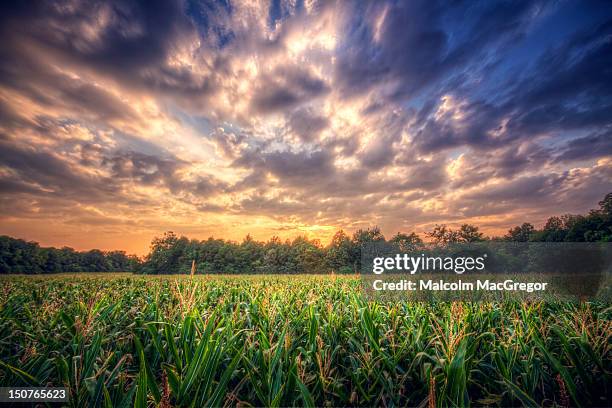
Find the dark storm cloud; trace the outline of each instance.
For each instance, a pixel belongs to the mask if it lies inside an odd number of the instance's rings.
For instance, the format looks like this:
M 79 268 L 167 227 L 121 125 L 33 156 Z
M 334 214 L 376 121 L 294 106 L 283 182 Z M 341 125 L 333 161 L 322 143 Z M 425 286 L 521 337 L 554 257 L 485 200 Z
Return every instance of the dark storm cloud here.
M 102 124 L 106 124 L 110 121 L 117 120 L 130 121 L 136 123 L 140 122 L 140 118 L 136 112 L 119 98 L 99 86 L 70 77 L 51 68 L 41 66 L 39 61 L 32 60 L 28 57 L 27 62 L 19 59 L 11 61 L 10 67 L 0 62 L 0 85 L 17 92 L 22 96 L 28 97 L 32 101 L 40 106 L 54 110 L 62 109 L 67 115 L 74 116 L 79 115 Z M 13 124 L 31 125 L 31 122 L 23 118 L 15 119 L 21 116 L 17 112 L 11 111 Z
M 155 185 L 166 188 L 173 193 L 188 193 L 196 196 L 213 195 L 220 193 L 227 187 L 211 175 L 200 175 L 195 179 L 185 179 L 179 172 L 189 167 L 190 163 L 178 159 L 174 157 L 164 158 L 132 151 L 127 151 L 114 154 L 103 158 L 101 164 L 110 168 L 113 179 L 138 183 L 144 185 Z
M 329 197 L 327 201 L 323 203 L 306 194 L 294 194 L 290 196 L 274 197 L 267 197 L 256 193 L 240 201 L 234 208 L 235 211 L 248 214 L 265 214 L 277 220 L 285 220 L 289 217 L 295 218 L 298 217 L 306 221 L 311 222 L 318 220 L 322 222 L 332 222 L 341 217 L 345 217 L 350 214 L 351 218 L 355 220 L 366 216 L 372 212 L 381 197 L 351 197 L 351 199 L 336 197 Z M 314 214 L 312 210 L 313 205 L 317 205 L 317 213 L 323 214 L 319 216 Z
M 586 136 L 574 139 L 567 142 L 560 150 L 559 154 L 555 157 L 555 161 L 560 162 L 569 162 L 573 161 L 594 159 L 602 157 L 612 157 L 612 131 L 609 130 L 601 132 L 593 133 Z
M 323 116 L 317 114 L 310 108 L 301 108 L 291 113 L 289 119 L 289 129 L 293 132 L 304 142 L 311 142 L 316 139 L 321 131 L 328 127 L 329 123 L 329 119 Z
M 495 186 L 491 186 L 478 192 L 466 194 L 464 198 L 479 201 L 494 201 L 498 200 L 503 201 L 519 201 L 524 200 L 529 197 L 537 197 L 548 196 L 559 187 L 563 179 L 559 177 L 553 177 L 546 175 L 540 175 L 536 176 L 527 176 L 518 178 L 509 182 L 503 183 Z
M 386 4 L 362 6 L 369 14 L 358 12 L 346 21 L 351 28 L 340 49 L 336 80 L 348 94 L 362 92 L 384 83 L 385 91 L 392 100 L 413 100 L 419 93 L 432 84 L 431 93 L 423 95 L 424 105 L 414 116 L 410 128 L 413 135 L 411 147 L 424 154 L 465 146 L 481 151 L 495 152 L 518 141 L 558 131 L 583 130 L 609 125 L 612 117 L 611 73 L 607 67 L 612 65 L 611 22 L 585 28 L 547 50 L 535 64 L 518 72 L 509 71 L 513 77 L 506 77 L 506 89 L 491 89 L 491 93 L 474 94 L 462 81 L 468 80 L 461 70 L 469 69 L 489 77 L 504 59 L 510 42 L 520 40 L 529 25 L 548 6 L 525 2 L 449 7 L 441 7 L 434 2 L 391 5 L 385 13 Z M 524 169 L 531 160 L 524 153 L 512 154 L 505 148 L 502 156 L 498 155 L 498 164 L 504 169 L 491 174 L 509 177 Z M 361 161 L 368 167 L 378 168 L 387 164 L 392 151 L 390 144 L 380 137 L 380 142 L 367 151 Z M 461 103 L 459 122 L 453 112 L 436 116 L 436 100 L 445 93 L 455 95 Z M 591 158 L 607 156 L 609 152 L 600 140 L 597 145 L 604 148 L 592 152 Z M 445 23 L 460 15 L 465 18 L 463 28 Z M 377 16 L 384 22 L 379 29 L 371 20 Z M 545 162 L 551 158 L 542 153 L 539 158 Z
M 416 161 L 406 166 L 400 167 L 394 176 L 376 175 L 366 168 L 362 167 L 347 169 L 335 167 L 333 154 L 326 149 L 316 151 L 302 151 L 296 152 L 286 151 L 265 153 L 260 151 L 252 151 L 244 154 L 232 165 L 239 167 L 255 169 L 249 176 L 232 187 L 232 191 L 241 191 L 251 188 L 256 188 L 260 191 L 273 188 L 283 188 L 286 194 L 303 196 L 298 201 L 307 200 L 321 204 L 319 200 L 335 197 L 345 199 L 360 199 L 369 194 L 377 194 L 381 198 L 390 193 L 422 190 L 431 191 L 442 187 L 447 179 L 444 165 L 437 160 L 425 161 Z M 277 181 L 273 183 L 266 179 L 265 174 L 273 175 Z
M 410 166 L 406 167 L 400 169 L 402 180 L 395 189 L 397 191 L 411 191 L 415 190 L 434 191 L 443 187 L 447 181 L 448 177 L 444 165 L 440 158 L 436 158 L 428 162 L 421 161 Z
M 241 158 L 234 162 L 234 166 L 238 167 L 251 168 L 251 167 L 265 171 L 291 183 L 297 182 L 297 185 L 304 183 L 312 184 L 325 177 L 332 175 L 335 171 L 333 164 L 333 157 L 326 151 L 321 150 L 310 152 L 305 151 L 296 153 L 288 151 L 279 151 L 266 153 L 257 150 L 244 153 Z
M 180 10 L 180 3 L 172 1 L 126 2 L 117 1 L 107 2 L 92 1 L 82 2 L 70 2 L 66 1 L 52 2 L 34 1 L 26 7 L 21 4 L 3 6 L 5 27 L 50 48 L 84 62 L 114 70 L 118 67 L 134 70 L 160 61 L 165 56 L 168 49 L 182 30 L 181 25 L 188 23 Z
M 576 169 L 559 173 L 551 172 L 546 174 L 521 176 L 511 180 L 507 180 L 491 185 L 484 185 L 463 194 L 451 204 L 450 210 L 468 217 L 510 213 L 520 208 L 522 212 L 529 211 L 539 215 L 542 221 L 552 214 L 558 214 L 562 211 L 573 213 L 583 212 L 599 200 L 612 189 L 612 166 L 609 160 L 590 168 Z
M 511 146 L 505 149 L 500 149 L 493 152 L 489 160 L 489 165 L 494 171 L 492 176 L 510 179 L 527 170 L 534 170 L 534 166 L 539 166 L 544 163 L 549 159 L 549 152 L 534 144 L 525 144 L 522 148 L 517 146 Z
M 255 89 L 251 103 L 252 111 L 260 113 L 270 113 L 278 111 L 283 111 L 299 105 L 323 94 L 330 90 L 323 80 L 317 77 L 307 70 L 298 67 L 286 66 L 275 70 L 273 74 L 263 76 Z
M 326 150 L 290 152 L 286 151 L 264 152 L 255 150 L 243 153 L 242 157 L 232 164 L 236 167 L 255 169 L 249 178 L 237 183 L 233 188 L 273 187 L 282 187 L 293 193 L 303 192 L 310 197 L 320 197 L 354 196 L 366 194 L 372 191 L 381 189 L 381 183 L 373 183 L 368 180 L 368 173 L 365 169 L 338 170 L 333 163 L 334 157 L 330 151 Z M 266 173 L 274 176 L 278 181 L 272 185 L 265 177 Z M 247 179 L 251 184 L 246 185 Z
M 0 87 L 16 93 L 22 98 L 27 98 L 33 103 L 46 110 L 68 117 L 83 119 L 96 122 L 103 127 L 110 122 L 120 120 L 137 124 L 141 119 L 134 109 L 114 94 L 85 76 L 79 77 L 69 74 L 66 69 L 69 64 L 66 58 L 48 55 L 51 49 L 49 44 L 43 44 L 44 38 L 35 38 L 37 30 L 60 31 L 68 28 L 57 21 L 53 22 L 53 15 L 71 10 L 68 4 L 58 3 L 54 5 L 33 3 L 27 14 L 5 9 L 0 25 L 0 30 L 3 40 L 0 44 Z M 33 127 L 37 126 L 36 121 L 22 116 L 22 112 L 18 112 L 3 102 L 0 111 L 3 117 L 10 114 L 1 124 L 5 126 Z M 83 22 L 77 23 L 78 17 L 74 17 L 73 26 L 85 27 Z M 103 67 L 99 67 L 101 71 L 105 72 Z M 71 39 L 76 40 L 76 36 Z
M 145 184 L 154 184 L 161 181 L 171 179 L 178 169 L 184 164 L 176 160 L 169 160 L 136 152 L 123 152 L 103 159 L 101 164 L 110 166 L 113 177 L 123 179 L 130 179 Z
M 259 169 L 254 169 L 245 177 L 228 188 L 228 192 L 232 193 L 235 192 L 239 192 L 251 189 L 257 189 L 263 191 L 265 187 L 269 184 L 266 177 L 266 172 L 258 168 Z
M 0 176 L 0 191 L 4 194 L 15 194 L 22 193 L 37 194 L 42 191 L 37 187 L 19 180 L 10 179 Z
M 461 168 L 457 169 L 455 175 L 456 179 L 451 182 L 450 186 L 454 189 L 458 190 L 473 187 L 492 178 L 499 178 L 507 180 L 511 180 L 520 175 L 527 172 L 537 172 L 550 162 L 552 155 L 551 151 L 535 143 L 524 143 L 520 145 L 512 145 L 506 148 L 500 148 L 489 152 L 479 151 L 471 151 L 463 154 L 461 158 Z
M 461 118 L 459 124 L 451 111 L 438 117 L 432 114 L 422 123 L 417 123 L 412 126 L 414 147 L 420 152 L 426 154 L 450 149 L 461 146 L 469 146 L 478 149 L 493 149 L 504 144 L 499 140 L 492 139 L 488 133 L 498 128 L 502 113 L 499 108 L 484 102 L 467 102 L 467 104 L 461 107 Z
M 384 167 L 392 162 L 395 154 L 392 141 L 382 135 L 381 137 L 375 139 L 367 145 L 365 151 L 360 156 L 360 160 L 363 166 L 369 169 L 376 170 Z
M 511 135 L 532 134 L 555 130 L 589 129 L 610 124 L 612 120 L 612 73 L 609 68 L 612 64 L 612 20 L 593 28 L 589 28 L 578 33 L 561 45 L 544 54 L 528 77 L 517 85 L 513 90 L 505 107 L 506 111 L 517 111 L 507 125 Z
M 298 103 L 300 99 L 300 95 L 287 88 L 277 87 L 266 87 L 258 91 L 257 90 L 253 102 L 254 110 L 264 113 L 283 109 Z
M 181 1 L 159 1 L 133 2 L 115 1 L 49 2 L 35 1 L 26 7 L 22 4 L 5 4 L 0 12 L 3 16 L 0 25 L 4 45 L 0 47 L 0 53 L 4 58 L 3 68 L 13 69 L 19 61 L 28 62 L 28 53 L 51 59 L 55 64 L 82 68 L 119 82 L 127 88 L 172 95 L 178 97 L 198 99 L 214 91 L 213 81 L 206 75 L 199 75 L 188 69 L 168 64 L 168 57 L 181 46 L 181 41 L 197 33 L 191 21 L 184 13 Z
M 177 199 L 190 204 L 196 204 L 203 208 L 207 205 L 201 199 L 217 195 L 225 189 L 226 185 L 210 175 L 201 174 L 196 177 L 186 178 L 180 173 L 191 164 L 172 157 L 164 158 L 130 151 L 106 152 L 101 148 L 86 144 L 79 145 L 82 159 L 77 161 L 69 155 L 63 155 L 41 148 L 36 149 L 22 145 L 3 136 L 0 140 L 0 164 L 3 171 L 0 177 L 0 191 L 18 198 L 19 205 L 4 215 L 9 215 L 21 211 L 19 207 L 26 204 L 28 199 L 43 200 L 61 200 L 65 205 L 83 203 L 98 205 L 106 203 L 121 204 L 138 207 L 152 204 L 152 200 L 130 192 L 134 184 L 141 186 L 154 186 L 161 191 L 171 192 Z M 99 170 L 109 169 L 109 175 L 100 174 Z
M 327 151 L 315 151 L 315 152 L 303 154 L 287 152 L 277 152 L 266 155 L 265 163 L 270 171 L 275 175 L 284 179 L 315 180 L 319 180 L 333 173 L 334 169 L 332 162 L 333 158 Z
M 468 4 L 459 2 L 450 4 L 436 1 L 385 2 L 351 3 L 354 8 L 345 22 L 347 34 L 340 48 L 336 76 L 338 82 L 348 94 L 363 92 L 383 82 L 391 83 L 395 86 L 391 93 L 394 98 L 410 96 L 459 69 L 477 55 L 482 54 L 491 43 L 502 44 L 520 35 L 528 21 L 542 6 L 531 2 L 477 3 Z M 449 25 L 449 20 L 462 20 L 462 28 Z
M 5 182 L 3 188 L 19 185 L 22 190 L 34 191 L 41 195 L 56 195 L 84 201 L 94 201 L 111 199 L 120 191 L 117 185 L 111 178 L 85 176 L 79 169 L 73 166 L 66 160 L 48 151 L 18 146 L 12 141 L 2 137 L 0 141 L 0 163 L 6 168 L 10 169 L 14 174 L 5 179 L 11 182 Z
M 461 195 L 449 205 L 449 213 L 454 214 L 459 220 L 465 217 L 483 217 L 495 215 L 504 216 L 511 214 L 519 207 L 523 214 L 530 211 L 545 214 L 542 218 L 558 213 L 550 211 L 550 203 L 563 198 L 564 185 L 567 181 L 567 174 L 560 174 L 553 173 L 548 174 L 529 176 L 522 176 L 512 180 L 506 180 L 497 184 L 480 186 Z M 524 216 L 518 218 L 524 220 Z
M 480 150 L 493 150 L 519 141 L 560 131 L 579 130 L 588 130 L 603 126 L 609 126 L 612 122 L 612 74 L 608 68 L 612 63 L 612 21 L 593 28 L 585 29 L 543 55 L 532 68 L 520 73 L 509 90 L 499 93 L 499 100 L 471 99 L 469 95 L 463 95 L 460 123 L 451 115 L 434 116 L 429 106 L 430 114 L 413 125 L 415 146 L 422 152 L 433 152 L 459 146 L 468 146 Z

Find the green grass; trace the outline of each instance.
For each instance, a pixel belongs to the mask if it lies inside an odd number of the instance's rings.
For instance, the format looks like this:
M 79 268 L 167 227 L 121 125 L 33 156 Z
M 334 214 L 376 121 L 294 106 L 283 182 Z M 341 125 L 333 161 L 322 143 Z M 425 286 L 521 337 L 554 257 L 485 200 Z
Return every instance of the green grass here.
M 525 405 L 564 406 L 611 406 L 612 340 L 611 310 L 607 304 L 485 303 L 380 303 L 365 299 L 358 278 L 319 276 L 199 276 L 192 280 L 178 276 L 147 277 L 118 274 L 77 275 L 69 274 L 42 277 L 0 276 L 0 386 L 44 385 L 70 387 L 70 406 L 373 406 Z

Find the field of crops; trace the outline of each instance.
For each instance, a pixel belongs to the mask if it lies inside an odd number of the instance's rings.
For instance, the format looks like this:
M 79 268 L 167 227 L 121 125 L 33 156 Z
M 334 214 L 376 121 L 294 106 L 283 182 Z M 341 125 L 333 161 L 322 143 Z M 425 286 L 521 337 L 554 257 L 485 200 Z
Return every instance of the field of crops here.
M 604 304 L 482 303 L 378 303 L 365 300 L 356 277 L 302 276 L 227 276 L 187 278 L 81 274 L 40 277 L 0 277 L 0 386 L 39 385 L 70 387 L 70 406 L 382 406 L 447 406 L 451 405 L 534 406 L 612 406 L 612 309 Z

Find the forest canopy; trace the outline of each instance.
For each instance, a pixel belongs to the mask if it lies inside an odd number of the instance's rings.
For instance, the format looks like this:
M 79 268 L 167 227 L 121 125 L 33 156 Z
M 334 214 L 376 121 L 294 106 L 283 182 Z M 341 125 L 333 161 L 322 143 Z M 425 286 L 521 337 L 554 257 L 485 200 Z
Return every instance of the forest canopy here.
M 152 240 L 150 252 L 142 259 L 121 251 L 76 251 L 71 248 L 44 248 L 35 243 L 0 235 L 0 273 L 37 274 L 67 272 L 130 272 L 150 274 L 186 274 L 191 272 L 194 262 L 197 273 L 251 274 L 264 273 L 296 274 L 303 273 L 353 273 L 359 270 L 362 245 L 378 241 L 391 242 L 404 251 L 417 248 L 425 242 L 418 234 L 399 232 L 387 240 L 378 227 L 357 230 L 350 236 L 340 229 L 326 247 L 318 241 L 302 237 L 284 241 L 274 236 L 266 242 L 256 241 L 249 235 L 240 243 L 211 237 L 205 240 L 192 239 L 169 232 Z M 523 242 L 612 242 L 612 193 L 608 193 L 599 203 L 599 207 L 584 215 L 551 216 L 540 230 L 529 223 L 524 223 L 510 229 L 503 237 L 486 237 L 477 226 L 465 224 L 456 229 L 443 225 L 438 225 L 424 235 L 425 241 L 435 244 L 474 242 L 489 240 Z

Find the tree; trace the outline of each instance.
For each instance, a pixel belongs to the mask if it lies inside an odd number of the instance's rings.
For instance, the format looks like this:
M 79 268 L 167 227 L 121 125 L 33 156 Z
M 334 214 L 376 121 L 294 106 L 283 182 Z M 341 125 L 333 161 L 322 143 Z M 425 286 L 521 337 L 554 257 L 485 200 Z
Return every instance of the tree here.
M 400 251 L 404 252 L 415 251 L 423 245 L 423 241 L 417 234 L 413 232 L 409 234 L 402 233 L 398 232 L 397 234 L 393 236 L 389 242 L 397 246 Z
M 598 203 L 599 207 L 600 205 L 600 210 L 603 214 L 609 216 L 607 217 L 612 217 L 612 192 L 611 192 L 607 194 L 606 195 L 603 200 Z
M 526 242 L 530 241 L 534 233 L 535 229 L 533 225 L 529 223 L 523 223 L 522 225 L 511 228 L 508 232 L 503 238 L 508 241 L 519 242 Z
M 439 245 L 444 245 L 459 242 L 459 235 L 457 231 L 454 231 L 445 225 L 435 225 L 434 230 L 425 234 L 432 240 L 434 244 Z
M 366 230 L 360 229 L 356 231 L 353 235 L 353 241 L 361 246 L 368 243 L 377 242 L 384 242 L 385 239 L 379 227 L 375 226 L 372 228 L 367 228 Z
M 431 238 L 434 244 L 439 245 L 444 245 L 458 243 L 480 242 L 484 240 L 484 235 L 480 232 L 478 227 L 468 224 L 464 224 L 460 226 L 459 230 L 454 230 L 444 225 L 436 225 L 432 231 L 425 234 Z
M 343 230 L 340 230 L 335 233 L 329 245 L 326 250 L 325 261 L 328 268 L 337 272 L 341 272 L 343 268 L 351 268 L 352 254 L 355 252 L 353 243 L 349 237 L 345 234 Z
M 147 258 L 147 265 L 146 272 L 153 273 L 180 273 L 180 261 L 184 254 L 185 247 L 189 241 L 184 237 L 178 237 L 174 232 L 170 231 L 165 233 L 162 237 L 155 237 L 152 242 L 151 246 L 151 250 Z
M 189 273 L 193 259 L 199 273 L 319 273 L 329 271 L 356 271 L 360 268 L 362 247 L 386 241 L 379 227 L 357 230 L 350 238 L 342 229 L 336 233 L 327 247 L 323 248 L 317 240 L 311 240 L 306 237 L 298 237 L 291 241 L 273 237 L 267 242 L 257 242 L 249 234 L 241 243 L 212 238 L 203 241 L 187 239 L 170 231 L 152 240 L 150 251 L 143 261 L 122 251 L 105 252 L 98 250 L 80 252 L 70 248 L 42 248 L 35 242 L 31 242 L 0 235 L 0 273 L 26 273 L 30 274 L 62 272 L 103 271 L 136 271 L 144 273 Z M 587 215 L 567 215 L 550 217 L 542 229 L 537 231 L 529 222 L 510 229 L 503 239 L 510 241 L 590 242 L 601 241 L 612 242 L 612 193 L 608 193 L 599 204 L 599 208 L 591 210 Z M 435 245 L 444 245 L 454 243 L 482 241 L 486 239 L 476 226 L 464 223 L 456 231 L 444 225 L 437 225 L 427 235 Z M 416 233 L 407 234 L 399 232 L 389 241 L 403 251 L 415 250 L 424 244 Z
M 54 248 L 46 248 L 42 250 L 45 259 L 44 270 L 47 273 L 53 273 L 62 272 L 62 267 L 60 254 L 62 253 Z
M 324 256 L 319 240 L 310 240 L 306 237 L 297 237 L 291 244 L 292 251 L 297 262 L 297 273 L 320 273 L 324 272 Z
M 111 270 L 111 266 L 107 261 L 106 257 L 102 251 L 95 249 L 85 253 L 83 259 L 83 263 L 84 271 L 91 272 L 100 272 L 107 271 Z
M 265 245 L 265 251 L 263 261 L 263 272 L 272 273 L 294 274 L 299 272 L 298 261 L 295 257 L 291 247 L 291 243 L 287 241 L 284 244 L 279 237 L 273 236 Z
M 564 221 L 561 217 L 554 216 L 549 218 L 548 218 L 542 231 L 536 235 L 536 240 L 546 242 L 564 242 L 567 231 Z
M 352 268 L 355 272 L 361 269 L 361 253 L 363 246 L 378 242 L 385 242 L 385 239 L 379 227 L 377 226 L 365 230 L 361 229 L 357 230 L 353 235 L 352 241 L 353 243 L 350 260 Z
M 479 232 L 479 227 L 468 224 L 462 224 L 458 232 L 458 236 L 459 242 L 464 242 L 468 243 L 484 241 L 484 237 L 483 233 Z
M 45 273 L 76 272 L 135 271 L 141 262 L 136 256 L 128 256 L 122 251 L 105 252 L 95 249 L 84 252 L 78 252 L 71 248 L 65 247 L 59 249 L 51 247 L 42 248 L 35 242 L 30 242 L 5 236 L 0 236 L 0 273 L 19 273 L 32 274 Z
M 247 235 L 241 244 L 237 253 L 238 255 L 238 264 L 237 269 L 246 273 L 254 273 L 262 268 L 262 260 L 264 253 L 264 247 L 263 243 L 254 240 L 251 235 Z

